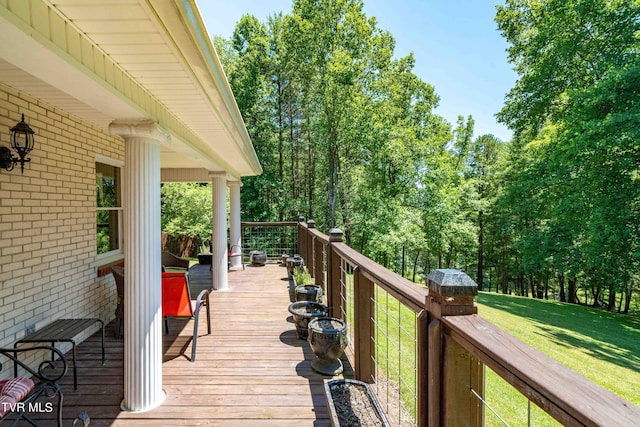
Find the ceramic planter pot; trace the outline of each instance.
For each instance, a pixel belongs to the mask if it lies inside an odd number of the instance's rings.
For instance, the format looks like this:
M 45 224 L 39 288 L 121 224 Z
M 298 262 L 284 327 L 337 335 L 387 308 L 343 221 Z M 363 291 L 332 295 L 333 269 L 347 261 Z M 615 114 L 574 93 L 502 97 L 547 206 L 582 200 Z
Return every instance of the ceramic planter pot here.
M 301 339 L 307 339 L 308 335 L 308 324 L 313 318 L 322 317 L 326 317 L 328 314 L 328 308 L 326 305 L 313 301 L 301 301 L 290 304 L 288 311 L 292 314 L 296 328 L 297 335 Z
M 323 292 L 321 286 L 313 284 L 306 284 L 302 285 L 295 286 L 295 301 L 314 301 L 321 302 Z
M 294 256 L 292 257 L 288 257 L 286 261 L 287 271 L 289 275 L 293 275 L 293 272 L 294 268 L 299 267 L 303 267 L 304 265 L 304 261 L 302 257 L 298 256 Z
M 267 260 L 267 253 L 263 251 L 251 251 L 250 254 L 250 261 L 252 265 L 257 266 L 261 266 L 266 264 Z
M 286 267 L 287 265 L 287 259 L 292 256 L 288 254 L 282 254 L 281 265 L 281 266 Z
M 343 367 L 340 357 L 347 345 L 348 340 L 347 333 L 347 324 L 343 320 L 330 317 L 319 317 L 311 320 L 308 326 L 308 341 L 312 350 L 317 358 L 312 364 L 312 368 L 317 372 L 324 375 L 333 376 L 342 373 Z

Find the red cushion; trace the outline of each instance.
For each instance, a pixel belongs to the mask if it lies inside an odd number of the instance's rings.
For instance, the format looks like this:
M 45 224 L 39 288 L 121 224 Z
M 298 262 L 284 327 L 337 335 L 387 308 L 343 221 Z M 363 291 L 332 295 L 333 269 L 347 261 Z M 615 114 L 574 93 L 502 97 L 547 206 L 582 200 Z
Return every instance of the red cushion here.
M 7 413 L 11 411 L 11 406 L 25 397 L 35 386 L 34 382 L 29 378 L 19 377 L 13 379 L 0 381 L 0 417 L 4 417 Z

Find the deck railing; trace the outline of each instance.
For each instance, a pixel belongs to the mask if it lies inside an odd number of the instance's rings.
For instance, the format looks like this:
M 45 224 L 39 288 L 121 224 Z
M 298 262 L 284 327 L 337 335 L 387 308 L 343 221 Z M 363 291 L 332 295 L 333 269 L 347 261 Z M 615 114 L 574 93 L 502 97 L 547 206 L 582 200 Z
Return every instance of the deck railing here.
M 269 259 L 280 259 L 283 254 L 292 254 L 297 252 L 298 237 L 297 222 L 242 222 L 241 227 L 242 245 L 244 258 L 248 260 L 251 250 L 265 251 Z
M 485 426 L 485 370 L 491 369 L 533 403 L 563 425 L 608 426 L 639 425 L 640 409 L 506 333 L 494 325 L 478 316 L 474 301 L 475 285 L 470 286 L 468 276 L 455 270 L 438 270 L 429 276 L 427 290 L 388 270 L 349 247 L 342 240 L 342 233 L 335 228 L 329 235 L 319 232 L 312 221 L 305 223 L 303 219 L 298 222 L 298 250 L 316 283 L 324 286 L 331 315 L 347 321 L 351 332 L 350 345 L 347 354 L 354 368 L 356 378 L 371 383 L 388 416 L 395 425 L 444 426 Z

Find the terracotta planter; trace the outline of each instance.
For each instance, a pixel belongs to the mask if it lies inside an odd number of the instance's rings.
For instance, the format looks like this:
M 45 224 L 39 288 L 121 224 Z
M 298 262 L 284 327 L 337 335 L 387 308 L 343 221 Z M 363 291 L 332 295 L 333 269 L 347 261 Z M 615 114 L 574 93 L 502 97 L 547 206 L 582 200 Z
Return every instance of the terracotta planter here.
M 320 317 L 310 320 L 308 327 L 308 340 L 312 350 L 317 357 L 312 364 L 312 368 L 317 372 L 324 375 L 334 376 L 343 372 L 343 366 L 340 357 L 347 345 L 348 340 L 347 333 L 347 324 L 343 320 L 330 317 Z
M 295 301 L 314 301 L 321 302 L 322 294 L 323 294 L 321 286 L 313 284 L 306 284 L 302 285 L 295 286 Z
M 288 311 L 292 314 L 296 328 L 297 335 L 301 339 L 307 339 L 308 335 L 308 323 L 314 318 L 328 316 L 328 307 L 315 301 L 300 301 L 290 304 Z
M 388 427 L 390 425 L 375 396 L 372 392 L 369 384 L 360 381 L 349 379 L 340 379 L 325 382 L 325 391 L 331 424 L 333 427 L 362 425 L 363 426 L 381 426 Z

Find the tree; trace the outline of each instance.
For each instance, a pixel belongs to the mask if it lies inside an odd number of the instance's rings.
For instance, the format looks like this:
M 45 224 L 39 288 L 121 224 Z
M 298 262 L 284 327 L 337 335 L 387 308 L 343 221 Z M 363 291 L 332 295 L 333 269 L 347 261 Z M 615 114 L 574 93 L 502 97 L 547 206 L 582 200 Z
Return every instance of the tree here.
M 548 120 L 557 121 L 567 105 L 566 94 L 569 89 L 577 89 L 592 85 L 606 76 L 609 70 L 623 68 L 637 54 L 640 8 L 640 0 L 546 0 L 507 0 L 505 4 L 497 7 L 496 23 L 510 46 L 508 50 L 508 57 L 520 77 L 507 96 L 505 105 L 498 116 L 501 121 L 509 125 L 516 133 L 537 133 Z
M 594 303 L 614 307 L 616 292 L 627 290 L 637 271 L 636 231 L 639 220 L 637 211 L 638 195 L 634 187 L 634 177 L 638 168 L 635 140 L 638 123 L 636 70 L 638 63 L 640 1 L 558 0 L 510 0 L 499 8 L 496 21 L 510 45 L 509 57 L 520 77 L 498 117 L 515 131 L 514 160 L 506 176 L 505 190 L 496 203 L 502 224 L 510 223 L 509 232 L 519 275 L 532 275 L 532 283 L 556 275 L 564 296 L 564 275 L 569 277 L 569 302 L 575 299 L 575 284 L 578 277 L 589 292 Z
M 497 178 L 503 167 L 506 145 L 493 135 L 487 134 L 479 137 L 474 141 L 469 154 L 468 167 L 466 174 L 472 180 L 475 191 L 475 210 L 477 214 L 477 260 L 476 283 L 481 291 L 484 287 L 484 261 L 485 213 L 491 208 L 498 193 L 500 184 Z
M 187 236 L 197 240 L 198 244 L 209 246 L 212 234 L 212 201 L 211 188 L 209 184 L 187 183 L 168 183 L 161 186 L 161 231 L 174 237 Z

